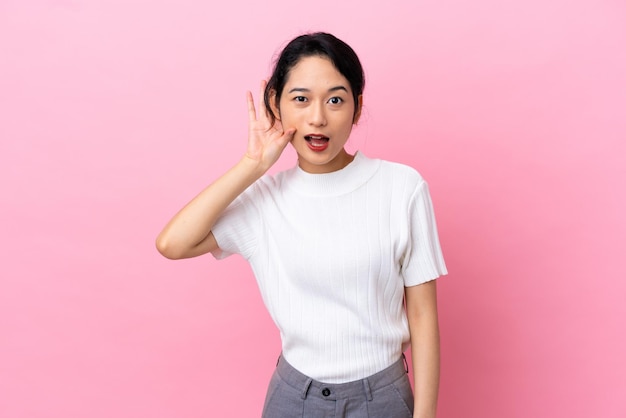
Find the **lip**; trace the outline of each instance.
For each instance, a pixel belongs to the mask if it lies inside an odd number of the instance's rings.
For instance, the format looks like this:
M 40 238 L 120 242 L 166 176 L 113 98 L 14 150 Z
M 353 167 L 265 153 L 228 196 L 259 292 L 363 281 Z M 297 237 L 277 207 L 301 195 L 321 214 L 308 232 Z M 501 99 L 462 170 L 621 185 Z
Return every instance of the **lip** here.
M 318 146 L 314 145 L 311 143 L 307 141 L 307 145 L 309 148 L 310 149 L 315 152 L 321 152 L 327 149 L 328 147 L 328 143 L 326 142 L 325 144 Z
M 312 133 L 304 136 L 304 138 L 309 148 L 310 149 L 315 152 L 321 152 L 327 149 L 329 144 L 329 138 L 322 134 L 316 133 Z

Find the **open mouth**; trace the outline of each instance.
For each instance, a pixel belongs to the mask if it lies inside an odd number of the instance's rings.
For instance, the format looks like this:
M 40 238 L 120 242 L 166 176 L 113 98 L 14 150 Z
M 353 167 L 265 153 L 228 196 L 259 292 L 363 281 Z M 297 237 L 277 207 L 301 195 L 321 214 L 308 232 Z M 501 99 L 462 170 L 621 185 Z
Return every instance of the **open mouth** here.
M 310 149 L 317 151 L 321 151 L 327 148 L 329 140 L 329 138 L 323 135 L 312 134 L 304 136 L 304 138 L 307 142 Z

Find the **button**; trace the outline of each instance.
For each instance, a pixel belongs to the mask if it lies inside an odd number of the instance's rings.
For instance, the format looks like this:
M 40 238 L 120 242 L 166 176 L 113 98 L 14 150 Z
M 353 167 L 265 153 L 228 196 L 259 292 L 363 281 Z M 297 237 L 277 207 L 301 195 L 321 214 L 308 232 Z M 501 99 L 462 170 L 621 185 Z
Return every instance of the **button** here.
M 325 387 L 322 391 L 322 395 L 326 397 L 330 395 L 331 393 L 330 389 L 326 388 Z

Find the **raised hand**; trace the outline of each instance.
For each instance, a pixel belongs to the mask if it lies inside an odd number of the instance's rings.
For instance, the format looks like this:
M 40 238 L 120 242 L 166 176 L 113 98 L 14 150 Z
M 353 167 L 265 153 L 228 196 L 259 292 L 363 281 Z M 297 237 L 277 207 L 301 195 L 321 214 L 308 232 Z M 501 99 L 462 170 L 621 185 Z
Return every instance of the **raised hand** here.
M 272 125 L 267 111 L 263 97 L 267 81 L 263 80 L 260 87 L 259 98 L 259 114 L 257 115 L 253 97 L 251 92 L 247 91 L 247 99 L 249 119 L 249 133 L 246 157 L 256 162 L 265 170 L 269 169 L 278 159 L 289 142 L 293 139 L 296 129 L 291 127 L 285 131 L 279 119 Z

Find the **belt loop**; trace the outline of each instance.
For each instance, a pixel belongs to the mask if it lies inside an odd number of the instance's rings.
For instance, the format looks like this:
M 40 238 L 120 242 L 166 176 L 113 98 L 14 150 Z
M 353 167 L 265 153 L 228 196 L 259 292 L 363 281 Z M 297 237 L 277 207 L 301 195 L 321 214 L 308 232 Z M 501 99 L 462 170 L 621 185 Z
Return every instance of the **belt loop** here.
M 310 378 L 309 377 L 305 383 L 303 390 L 301 393 L 301 397 L 302 399 L 306 399 L 308 392 L 313 380 Z
M 409 372 L 409 368 L 408 363 L 406 357 L 404 353 L 402 353 L 402 357 L 404 364 L 406 373 L 408 374 Z
M 362 380 L 363 384 L 363 387 L 366 397 L 368 401 L 372 401 L 373 399 L 371 389 L 368 378 L 366 378 Z

